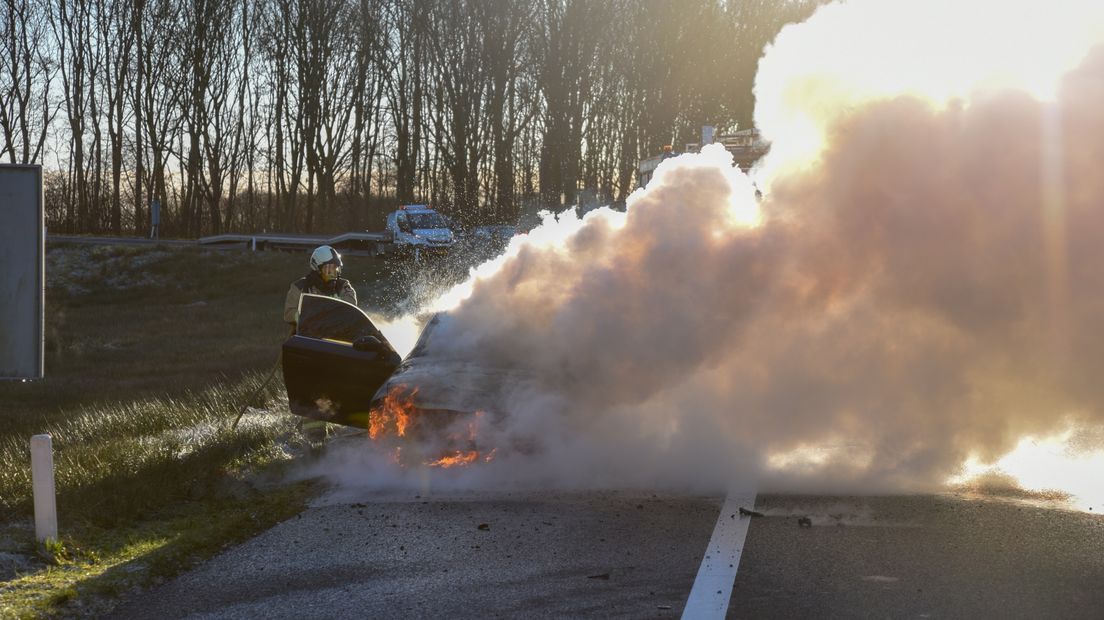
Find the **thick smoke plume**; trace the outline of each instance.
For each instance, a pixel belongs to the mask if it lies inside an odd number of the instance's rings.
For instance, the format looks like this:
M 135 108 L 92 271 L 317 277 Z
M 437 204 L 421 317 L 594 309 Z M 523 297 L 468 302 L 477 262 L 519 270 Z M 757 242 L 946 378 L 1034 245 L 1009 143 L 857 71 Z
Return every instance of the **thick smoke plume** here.
M 531 441 L 530 450 L 506 452 L 472 475 L 493 482 L 715 486 L 757 468 L 761 489 L 913 489 L 938 487 L 970 456 L 994 460 L 1027 435 L 1044 436 L 1079 427 L 1080 448 L 1100 450 L 1104 415 L 1104 125 L 1104 47 L 1095 45 L 1100 16 L 1059 7 L 1031 23 L 1004 4 L 855 1 L 823 8 L 806 23 L 784 30 L 760 65 L 757 120 L 775 147 L 755 178 L 763 197 L 719 145 L 664 162 L 647 188 L 631 195 L 626 214 L 605 210 L 551 220 L 472 278 L 430 351 L 434 355 L 528 375 L 498 406 L 509 416 L 486 440 L 508 445 Z

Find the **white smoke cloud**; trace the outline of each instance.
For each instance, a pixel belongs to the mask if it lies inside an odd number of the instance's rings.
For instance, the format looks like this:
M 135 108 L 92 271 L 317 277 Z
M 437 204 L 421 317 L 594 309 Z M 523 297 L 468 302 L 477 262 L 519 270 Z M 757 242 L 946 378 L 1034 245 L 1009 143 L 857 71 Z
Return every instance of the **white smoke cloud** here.
M 438 303 L 451 317 L 431 347 L 431 355 L 526 373 L 532 378 L 494 406 L 507 414 L 503 425 L 481 436 L 489 445 L 524 445 L 467 474 L 473 484 L 642 485 L 716 486 L 763 467 L 761 483 L 779 489 L 912 489 L 938 486 L 971 456 L 992 460 L 1014 448 L 1021 439 L 1081 428 L 1082 449 L 1101 450 L 1104 407 L 1104 173 L 1104 55 L 1098 10 L 1069 3 L 1029 14 L 1000 3 L 853 1 L 821 9 L 806 23 L 785 29 L 764 57 L 757 83 L 757 122 L 775 147 L 758 177 L 769 190 L 760 203 L 750 182 L 719 145 L 663 162 L 649 187 L 630 196 L 626 214 L 605 210 L 550 221 Z
M 936 107 L 966 103 L 1005 89 L 1020 90 L 1041 101 L 1053 101 L 1063 74 L 1083 60 L 1088 50 L 1104 39 L 1104 5 L 1080 0 L 1057 0 L 1040 7 L 1004 0 L 850 0 L 822 6 L 808 21 L 784 28 L 761 60 L 756 81 L 756 125 L 774 144 L 766 168 L 793 166 L 818 153 L 830 138 L 830 128 L 841 116 L 861 109 L 872 102 L 904 96 L 917 97 Z

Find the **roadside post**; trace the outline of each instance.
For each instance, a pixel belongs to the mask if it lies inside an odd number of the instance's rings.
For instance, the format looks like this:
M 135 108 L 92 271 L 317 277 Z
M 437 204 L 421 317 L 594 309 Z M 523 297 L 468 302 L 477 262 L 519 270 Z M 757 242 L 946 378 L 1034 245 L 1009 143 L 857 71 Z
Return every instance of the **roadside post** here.
M 32 478 L 36 539 L 41 542 L 50 539 L 58 540 L 57 529 L 56 501 L 52 445 L 52 437 L 48 434 L 41 434 L 31 437 L 30 446 L 32 462 Z
M 159 238 L 160 214 L 161 208 L 160 200 L 155 198 L 150 205 L 150 222 L 151 226 L 150 235 L 150 239 L 158 240 Z

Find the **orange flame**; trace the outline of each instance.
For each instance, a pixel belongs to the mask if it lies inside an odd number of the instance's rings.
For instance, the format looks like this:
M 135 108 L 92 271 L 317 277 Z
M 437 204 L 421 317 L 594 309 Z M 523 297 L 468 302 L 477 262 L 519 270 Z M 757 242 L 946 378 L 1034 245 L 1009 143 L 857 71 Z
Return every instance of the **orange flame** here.
M 419 412 L 415 405 L 414 399 L 419 389 L 409 389 L 404 385 L 396 385 L 390 389 L 380 403 L 370 412 L 368 435 L 374 441 L 381 441 L 388 437 L 407 438 L 407 433 Z M 432 467 L 449 468 L 469 465 L 482 457 L 483 462 L 489 462 L 494 458 L 495 450 L 482 455 L 478 450 L 462 449 L 451 449 L 435 460 L 424 460 L 421 464 Z M 466 438 L 463 430 L 447 435 L 447 442 L 453 446 L 466 444 L 470 448 L 475 443 L 481 422 L 486 413 L 478 410 L 466 426 Z M 404 467 L 410 462 L 410 458 L 404 459 L 401 446 L 394 446 L 389 459 L 399 467 Z
M 448 455 L 443 457 L 435 461 L 427 462 L 426 465 L 433 467 L 449 468 L 457 466 L 463 466 L 468 465 L 476 460 L 479 456 L 479 452 L 474 450 L 470 451 L 463 451 L 457 450 Z
M 374 440 L 386 435 L 389 427 L 393 428 L 397 437 L 404 437 L 411 420 L 411 414 L 414 410 L 414 397 L 418 390 L 415 388 L 407 393 L 404 385 L 395 385 L 387 394 L 380 405 L 371 412 L 369 427 L 369 437 Z

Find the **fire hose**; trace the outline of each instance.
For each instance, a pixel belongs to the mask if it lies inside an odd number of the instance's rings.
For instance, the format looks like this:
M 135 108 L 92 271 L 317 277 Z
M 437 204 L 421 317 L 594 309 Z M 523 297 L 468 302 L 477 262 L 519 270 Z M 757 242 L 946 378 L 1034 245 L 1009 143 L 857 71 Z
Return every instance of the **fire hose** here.
M 280 367 L 282 359 L 282 349 L 277 357 L 276 361 L 267 377 L 261 384 L 248 398 L 243 401 L 238 413 L 232 425 L 231 430 L 235 430 L 248 407 L 256 398 L 268 385 L 276 374 L 276 372 Z

